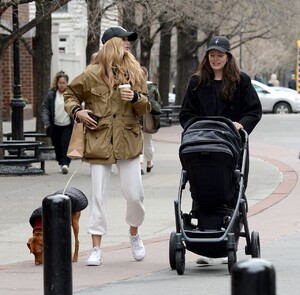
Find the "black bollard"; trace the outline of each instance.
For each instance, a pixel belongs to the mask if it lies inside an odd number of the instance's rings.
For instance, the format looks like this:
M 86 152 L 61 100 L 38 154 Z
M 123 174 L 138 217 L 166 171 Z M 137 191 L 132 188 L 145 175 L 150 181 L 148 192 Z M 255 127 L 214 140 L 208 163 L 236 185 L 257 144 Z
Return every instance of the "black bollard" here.
M 51 195 L 44 198 L 42 206 L 43 216 L 42 218 L 43 222 L 43 259 L 44 281 L 44 295 L 72 295 L 72 260 L 71 237 L 71 201 L 67 196 L 60 194 Z
M 231 295 L 276 295 L 276 284 L 275 271 L 273 265 L 269 262 L 263 259 L 255 258 L 248 260 L 242 261 L 234 265 L 232 271 L 231 289 L 232 289 Z

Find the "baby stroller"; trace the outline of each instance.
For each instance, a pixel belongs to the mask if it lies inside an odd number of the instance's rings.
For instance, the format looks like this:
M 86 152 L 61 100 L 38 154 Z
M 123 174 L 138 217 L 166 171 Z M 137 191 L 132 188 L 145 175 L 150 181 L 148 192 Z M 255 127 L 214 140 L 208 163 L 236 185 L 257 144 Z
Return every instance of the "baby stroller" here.
M 174 202 L 175 212 L 176 232 L 171 232 L 169 243 L 169 261 L 171 269 L 176 269 L 178 274 L 182 275 L 185 270 L 185 255 L 186 249 L 196 254 L 213 258 L 228 257 L 228 270 L 230 274 L 233 266 L 237 260 L 237 248 L 239 237 L 246 237 L 245 254 L 256 258 L 260 258 L 260 241 L 258 232 L 252 232 L 250 236 L 247 218 L 248 207 L 245 192 L 245 187 L 247 182 L 248 148 L 248 133 L 243 130 L 238 131 L 229 119 L 222 117 L 199 117 L 189 121 L 182 134 L 182 141 L 179 150 L 179 156 L 182 166 L 181 176 L 178 197 Z M 182 212 L 182 193 L 188 182 L 192 199 L 192 210 L 188 213 Z

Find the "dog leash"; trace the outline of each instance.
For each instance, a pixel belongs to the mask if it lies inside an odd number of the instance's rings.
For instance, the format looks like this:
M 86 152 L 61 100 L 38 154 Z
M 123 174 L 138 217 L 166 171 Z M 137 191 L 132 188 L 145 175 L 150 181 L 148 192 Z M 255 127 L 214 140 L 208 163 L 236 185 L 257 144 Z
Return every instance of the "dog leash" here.
M 76 168 L 76 169 L 72 174 L 68 181 L 67 182 L 65 186 L 62 194 L 65 195 L 65 192 L 67 188 L 68 187 L 70 182 L 71 182 L 72 178 L 74 177 L 81 165 L 82 165 L 83 161 L 82 160 L 80 166 Z

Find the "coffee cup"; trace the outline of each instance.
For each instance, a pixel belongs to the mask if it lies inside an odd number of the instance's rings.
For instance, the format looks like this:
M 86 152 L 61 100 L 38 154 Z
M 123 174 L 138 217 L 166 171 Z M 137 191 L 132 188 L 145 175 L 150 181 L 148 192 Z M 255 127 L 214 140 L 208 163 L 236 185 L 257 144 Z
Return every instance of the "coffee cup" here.
M 120 92 L 122 92 L 124 90 L 130 90 L 131 89 L 131 85 L 129 84 L 122 84 L 118 86 Z

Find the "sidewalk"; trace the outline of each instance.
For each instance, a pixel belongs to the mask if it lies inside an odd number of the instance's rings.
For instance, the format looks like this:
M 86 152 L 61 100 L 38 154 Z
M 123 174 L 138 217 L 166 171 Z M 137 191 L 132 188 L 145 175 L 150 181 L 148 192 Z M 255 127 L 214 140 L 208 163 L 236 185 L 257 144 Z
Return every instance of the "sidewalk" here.
M 86 267 L 85 260 L 91 245 L 90 237 L 86 233 L 88 209 L 83 211 L 80 222 L 80 255 L 78 263 L 73 263 L 73 290 L 75 294 L 128 294 L 132 294 L 132 290 L 143 292 L 143 295 L 154 294 L 164 294 L 173 290 L 177 293 L 186 293 L 195 291 L 195 286 L 207 294 L 230 294 L 230 278 L 226 266 L 218 264 L 211 267 L 200 267 L 195 264 L 197 256 L 189 251 L 186 255 L 186 271 L 184 276 L 178 276 L 176 272 L 170 270 L 168 260 L 168 251 L 169 235 L 175 228 L 173 202 L 177 196 L 181 167 L 178 158 L 178 151 L 181 129 L 179 125 L 162 128 L 154 137 L 155 152 L 154 169 L 143 177 L 145 196 L 146 218 L 141 230 L 146 247 L 146 259 L 142 262 L 134 262 L 127 236 L 128 228 L 124 221 L 125 205 L 120 191 L 117 172 L 112 176 L 110 197 L 108 207 L 108 233 L 103 240 L 103 267 Z M 33 255 L 29 253 L 26 243 L 32 232 L 28 220 L 33 210 L 41 205 L 43 198 L 64 187 L 72 172 L 79 168 L 70 184 L 80 189 L 89 197 L 90 190 L 89 165 L 73 160 L 69 175 L 59 174 L 56 161 L 46 161 L 46 175 L 40 176 L 8 177 L 0 177 L 1 196 L 0 235 L 0 294 L 43 294 L 43 267 L 34 265 Z M 297 174 L 288 164 L 270 158 L 269 149 L 258 144 L 251 145 L 250 172 L 247 193 L 250 208 L 249 217 L 250 230 L 260 231 L 262 250 L 262 257 L 275 263 L 283 282 L 282 288 L 288 287 L 293 291 L 279 294 L 300 294 L 299 286 L 295 285 L 300 271 L 296 264 L 300 245 L 298 233 L 294 233 L 298 225 L 291 225 L 299 219 L 296 194 L 289 193 L 297 188 Z M 188 211 L 190 207 L 190 198 L 187 191 L 182 206 Z M 241 239 L 238 261 L 249 257 L 244 255 L 243 244 Z M 34 129 L 34 121 L 25 121 L 24 131 Z M 285 218 L 288 211 L 291 219 Z M 294 272 L 290 271 L 286 274 L 287 269 L 299 271 Z M 214 282 L 217 275 L 218 287 Z M 285 260 L 280 259 L 284 252 Z M 278 151 L 274 148 L 272 156 Z M 282 152 L 279 148 L 278 153 Z

